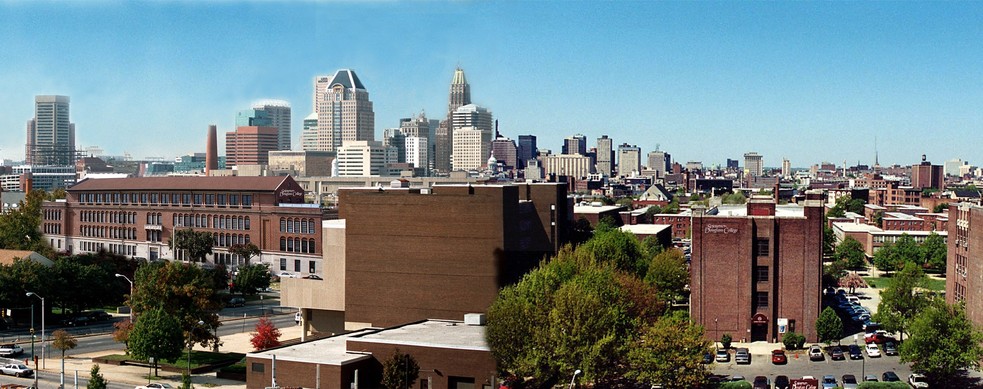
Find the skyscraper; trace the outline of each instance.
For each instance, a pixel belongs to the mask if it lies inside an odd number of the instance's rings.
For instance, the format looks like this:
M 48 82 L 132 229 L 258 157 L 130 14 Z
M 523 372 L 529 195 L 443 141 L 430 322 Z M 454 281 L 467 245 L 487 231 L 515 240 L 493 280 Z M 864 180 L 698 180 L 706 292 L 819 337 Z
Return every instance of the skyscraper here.
M 597 173 L 602 174 L 607 177 L 611 177 L 613 170 L 613 148 L 612 139 L 606 135 L 602 135 L 597 141 L 596 151 L 597 155 L 596 169 Z
M 40 95 L 35 97 L 35 114 L 34 119 L 28 121 L 25 151 L 25 160 L 27 165 L 50 165 L 59 166 L 74 165 L 76 159 L 75 152 L 75 124 L 70 122 L 69 109 L 70 98 L 66 96 L 50 95 Z
M 291 108 L 289 103 L 285 101 L 275 100 L 268 100 L 255 103 L 252 108 L 256 111 L 264 111 L 271 122 L 267 125 L 278 129 L 278 150 L 291 150 L 292 145 L 291 114 Z
M 634 172 L 641 172 L 641 149 L 636 145 L 631 145 L 624 143 L 618 147 L 618 175 L 621 177 L 628 177 Z
M 268 151 L 275 151 L 277 146 L 277 129 L 273 127 L 253 126 L 240 126 L 234 131 L 226 133 L 226 166 L 251 165 L 267 165 L 269 161 Z
M 449 172 L 451 169 L 451 157 L 453 146 L 453 132 L 455 128 L 453 117 L 454 112 L 460 107 L 471 104 L 471 96 L 470 87 L 466 79 L 464 71 L 459 67 L 455 70 L 450 87 L 447 119 L 442 122 L 435 133 L 434 147 L 435 147 L 434 159 L 435 169 L 442 172 Z
M 487 163 L 491 148 L 492 130 L 469 126 L 455 129 L 453 139 L 452 158 L 452 170 L 477 170 Z
M 316 150 L 317 146 L 318 121 L 317 117 L 317 113 L 312 113 L 303 119 L 303 127 L 301 135 L 301 150 Z
M 499 163 L 503 165 L 505 170 L 511 170 L 516 169 L 517 161 L 517 147 L 514 141 L 506 137 L 502 137 L 500 136 L 492 141 L 492 153 Z
M 751 176 L 763 176 L 763 167 L 762 156 L 755 152 L 749 152 L 744 154 L 745 163 L 744 167 L 748 172 Z
M 577 134 L 567 138 L 564 141 L 564 143 L 561 149 L 561 154 L 576 155 L 587 155 L 587 147 L 586 136 L 581 134 Z
M 355 73 L 349 69 L 340 69 L 329 79 L 324 76 L 320 76 L 315 79 L 315 111 L 318 116 L 317 130 L 305 129 L 307 131 L 316 131 L 316 136 L 312 134 L 304 134 L 304 139 L 317 139 L 313 148 L 305 148 L 305 150 L 334 151 L 341 147 L 343 142 L 352 141 L 369 141 L 374 140 L 374 113 L 372 103 L 369 99 L 369 94 Z
M 527 166 L 529 160 L 535 159 L 538 153 L 537 147 L 536 136 L 534 135 L 518 135 L 517 160 L 518 168 L 523 169 Z
M 670 154 L 664 151 L 657 150 L 648 153 L 648 168 L 657 171 L 657 177 L 661 178 L 665 177 L 667 173 L 671 168 L 671 158 Z

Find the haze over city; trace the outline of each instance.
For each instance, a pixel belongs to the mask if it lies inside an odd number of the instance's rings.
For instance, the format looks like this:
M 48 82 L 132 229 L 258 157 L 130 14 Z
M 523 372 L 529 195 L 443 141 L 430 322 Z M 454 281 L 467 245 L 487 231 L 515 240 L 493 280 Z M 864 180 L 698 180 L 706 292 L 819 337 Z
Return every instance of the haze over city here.
M 0 101 L 7 109 L 0 122 L 6 136 L 0 142 L 0 159 L 23 160 L 25 122 L 33 116 L 34 95 L 51 94 L 71 96 L 71 119 L 77 126 L 78 146 L 100 146 L 110 155 L 173 157 L 204 150 L 207 125 L 217 124 L 220 132 L 233 131 L 236 112 L 263 98 L 287 100 L 293 108 L 293 149 L 298 149 L 301 120 L 312 112 L 313 77 L 349 67 L 357 72 L 375 104 L 375 135 L 424 109 L 432 119 L 446 114 L 448 85 L 456 66 L 466 70 L 474 102 L 491 109 L 504 135 L 536 134 L 541 149 L 559 150 L 564 137 L 582 132 L 592 141 L 601 135 L 640 146 L 644 154 L 659 145 L 681 163 L 691 159 L 712 166 L 754 150 L 763 155 L 766 166 L 779 166 L 783 156 L 802 168 L 821 161 L 873 164 L 875 135 L 881 164 L 914 164 L 925 153 L 935 162 L 958 157 L 978 164 L 980 155 L 972 140 L 983 126 L 977 103 L 983 98 L 981 37 L 983 9 L 978 3 L 561 3 L 384 3 L 229 2 L 201 4 L 179 2 L 70 4 L 9 2 L 0 6 L 0 34 L 6 54 L 0 64 Z

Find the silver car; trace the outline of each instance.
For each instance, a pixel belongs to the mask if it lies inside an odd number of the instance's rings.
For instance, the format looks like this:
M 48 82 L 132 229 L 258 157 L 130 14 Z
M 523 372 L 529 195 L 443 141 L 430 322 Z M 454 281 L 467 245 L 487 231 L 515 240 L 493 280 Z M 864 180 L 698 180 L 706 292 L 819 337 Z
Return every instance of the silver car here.
M 19 377 L 28 377 L 33 376 L 34 373 L 32 369 L 23 364 L 15 363 L 11 363 L 9 364 L 4 364 L 0 369 L 0 373 L 7 375 L 13 375 Z
M 735 362 L 738 364 L 751 364 L 751 357 L 748 348 L 737 348 L 735 355 Z

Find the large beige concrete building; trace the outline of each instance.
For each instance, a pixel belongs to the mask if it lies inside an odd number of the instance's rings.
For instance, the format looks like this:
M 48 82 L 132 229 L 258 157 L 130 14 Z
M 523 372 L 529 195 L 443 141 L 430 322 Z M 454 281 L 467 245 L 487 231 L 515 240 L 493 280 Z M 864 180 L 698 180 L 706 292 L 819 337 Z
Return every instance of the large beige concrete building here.
M 309 139 L 314 142 L 304 142 L 305 150 L 334 151 L 339 149 L 344 141 L 374 141 L 374 116 L 373 105 L 369 98 L 369 94 L 355 73 L 349 69 L 340 69 L 331 78 L 320 76 L 315 79 L 315 110 L 318 120 L 316 128 L 304 129 L 308 132 L 316 131 L 316 135 L 308 133 L 304 133 L 304 139 Z
M 476 127 L 462 127 L 454 130 L 453 141 L 453 145 L 452 164 L 453 170 L 478 170 L 486 163 L 490 153 L 492 134 L 490 130 Z

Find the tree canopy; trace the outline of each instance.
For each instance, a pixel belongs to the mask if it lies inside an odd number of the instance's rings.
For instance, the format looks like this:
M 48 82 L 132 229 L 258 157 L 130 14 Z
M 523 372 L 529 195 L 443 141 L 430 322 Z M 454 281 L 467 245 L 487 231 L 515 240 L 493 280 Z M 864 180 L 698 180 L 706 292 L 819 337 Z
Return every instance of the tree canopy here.
M 135 324 L 130 334 L 128 346 L 131 354 L 137 358 L 146 359 L 153 357 L 158 361 L 162 360 L 173 360 L 181 356 L 184 346 L 184 337 L 179 321 L 166 312 L 161 306 L 144 312 Z
M 396 349 L 392 355 L 383 362 L 383 372 L 382 383 L 385 388 L 390 389 L 407 389 L 413 386 L 419 375 L 420 368 L 416 360 L 411 355 L 403 353 Z
M 577 251 L 585 255 L 592 256 L 598 261 L 611 263 L 618 269 L 640 277 L 645 276 L 649 263 L 647 252 L 643 247 L 634 234 L 614 228 L 602 228 L 598 227 L 592 238 L 578 247 Z
M 944 272 L 946 269 L 947 255 L 948 249 L 944 238 L 933 232 L 921 243 L 922 259 L 921 265 L 927 269 L 931 269 Z
M 244 265 L 238 267 L 236 276 L 233 281 L 234 289 L 244 294 L 254 295 L 259 290 L 264 289 L 270 286 L 270 272 L 268 264 L 259 264 Z
M 174 250 L 184 250 L 192 261 L 199 262 L 205 262 L 207 255 L 212 253 L 212 248 L 214 244 L 214 238 L 212 234 L 206 231 L 197 231 L 192 228 L 180 229 L 175 230 L 174 235 L 169 241 L 169 247 Z
M 250 260 L 252 257 L 260 255 L 261 251 L 258 246 L 251 242 L 243 244 L 234 244 L 229 248 L 229 252 L 242 257 L 246 265 L 250 265 Z
M 837 315 L 835 311 L 830 307 L 826 307 L 817 319 L 815 324 L 820 342 L 824 342 L 828 345 L 842 338 L 843 326 L 842 320 Z
M 690 281 L 689 275 L 684 256 L 679 250 L 671 249 L 662 252 L 654 256 L 649 264 L 645 278 L 645 282 L 656 287 L 660 300 L 671 301 L 684 296 L 684 288 Z
M 866 255 L 862 244 L 852 237 L 848 236 L 835 248 L 835 258 L 839 260 L 844 260 L 847 268 L 854 270 L 861 270 L 866 269 Z
M 942 383 L 941 387 L 948 387 L 946 381 L 955 375 L 957 371 L 964 369 L 979 369 L 980 361 L 983 356 L 983 335 L 966 315 L 965 308 L 961 305 L 949 305 L 937 299 L 927 305 L 924 310 L 915 317 L 911 324 L 911 337 L 900 345 L 899 353 L 901 362 L 912 364 L 912 370 L 924 373 L 937 382 Z
M 911 324 L 915 317 L 928 303 L 928 299 L 916 293 L 916 288 L 923 288 L 926 282 L 926 278 L 920 267 L 913 263 L 908 263 L 894 276 L 890 286 L 880 292 L 881 300 L 874 318 L 888 331 L 900 333 L 902 340 L 909 330 Z
M 143 314 L 158 307 L 178 320 L 180 327 L 194 343 L 199 343 L 204 347 L 213 346 L 219 340 L 212 330 L 221 325 L 216 313 L 222 305 L 216 290 L 225 286 L 216 287 L 214 278 L 200 267 L 196 265 L 174 261 L 170 262 L 149 262 L 137 269 L 134 281 L 134 292 L 129 301 L 139 324 Z M 130 338 L 132 347 L 133 334 Z M 197 323 L 203 321 L 202 326 Z

